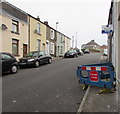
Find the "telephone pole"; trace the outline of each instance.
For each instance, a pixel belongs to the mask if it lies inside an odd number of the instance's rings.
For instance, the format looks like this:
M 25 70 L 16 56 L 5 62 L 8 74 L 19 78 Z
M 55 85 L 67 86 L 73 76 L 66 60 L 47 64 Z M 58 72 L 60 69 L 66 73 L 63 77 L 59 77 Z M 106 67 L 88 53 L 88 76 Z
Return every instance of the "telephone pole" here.
M 75 45 L 77 48 L 77 31 L 76 34 L 76 45 Z

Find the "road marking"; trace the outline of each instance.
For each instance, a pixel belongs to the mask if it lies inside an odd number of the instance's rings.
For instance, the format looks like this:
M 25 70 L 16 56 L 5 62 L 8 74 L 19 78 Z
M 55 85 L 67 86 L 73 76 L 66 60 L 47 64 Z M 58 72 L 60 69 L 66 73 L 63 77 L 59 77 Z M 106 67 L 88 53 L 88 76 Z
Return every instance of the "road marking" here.
M 91 86 L 89 85 L 84 96 L 80 105 L 77 112 L 82 112 L 84 105 L 86 100 Z M 102 60 L 103 58 L 103 54 L 100 58 L 99 64 Z
M 82 112 L 84 105 L 86 100 L 91 86 L 89 85 L 83 98 L 81 103 L 77 112 Z
M 117 81 L 120 85 L 120 80 L 118 79 L 117 80 Z

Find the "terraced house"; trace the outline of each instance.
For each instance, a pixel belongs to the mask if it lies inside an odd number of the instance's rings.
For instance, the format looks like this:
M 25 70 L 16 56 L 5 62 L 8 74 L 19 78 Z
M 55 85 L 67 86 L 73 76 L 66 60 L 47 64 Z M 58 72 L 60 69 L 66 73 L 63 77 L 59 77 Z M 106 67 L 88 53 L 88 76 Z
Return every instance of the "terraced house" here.
M 1 49 L 0 51 L 3 52 L 7 52 L 11 53 L 17 58 L 21 57 L 25 54 L 27 53 L 28 49 L 28 14 L 25 12 L 16 7 L 11 4 L 7 2 L 4 2 L 0 1 L 0 5 L 3 7 L 0 9 L 0 17 L 2 20 L 0 23 L 0 33 L 2 33 L 2 40 L 0 41 L 0 45 L 2 45 Z
M 29 34 L 28 32 L 29 40 L 29 49 L 30 53 L 32 51 L 40 51 L 41 50 L 42 51 L 46 51 L 46 25 L 42 22 L 41 22 L 39 17 L 36 18 L 30 15 L 29 16 L 29 20 L 28 18 L 29 22 Z
M 63 56 L 65 51 L 65 37 L 62 33 L 58 32 L 57 33 L 56 47 L 56 56 Z
M 27 53 L 33 51 L 47 51 L 50 55 L 55 56 L 63 56 L 66 51 L 71 48 L 71 39 L 66 36 L 53 28 L 49 26 L 47 21 L 43 22 L 41 21 L 39 17 L 36 18 L 29 14 L 25 12 L 13 5 L 7 2 L 2 0 L 0 3 L 2 7 L 1 9 L 0 7 L 0 19 L 2 19 L 2 21 L 0 21 L 0 32 L 2 35 L 2 39 L 0 39 L 0 52 L 7 52 L 11 53 L 18 59 L 22 57 Z
M 56 48 L 55 50 L 56 44 L 56 30 L 53 28 L 49 26 L 47 21 L 44 21 L 44 23 L 46 26 L 46 50 L 50 55 L 55 56 L 56 56 Z
M 65 36 L 65 52 L 67 52 L 71 47 L 71 39 L 69 37 Z

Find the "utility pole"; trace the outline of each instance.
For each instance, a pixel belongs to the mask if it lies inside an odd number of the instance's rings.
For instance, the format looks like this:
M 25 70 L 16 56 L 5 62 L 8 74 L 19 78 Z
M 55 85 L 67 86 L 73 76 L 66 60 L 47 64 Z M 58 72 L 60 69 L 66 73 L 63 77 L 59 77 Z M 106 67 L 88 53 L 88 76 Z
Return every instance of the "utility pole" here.
M 76 33 L 76 45 L 75 45 L 77 49 L 77 31 Z

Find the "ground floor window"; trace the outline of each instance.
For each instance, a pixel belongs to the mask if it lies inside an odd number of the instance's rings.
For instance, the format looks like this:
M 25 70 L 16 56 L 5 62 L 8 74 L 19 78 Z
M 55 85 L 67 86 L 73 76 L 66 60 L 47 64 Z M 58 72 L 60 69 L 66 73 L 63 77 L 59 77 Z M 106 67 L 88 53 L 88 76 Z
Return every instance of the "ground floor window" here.
M 60 51 L 61 54 L 63 54 L 63 46 L 61 46 Z
M 37 51 L 40 51 L 40 41 L 41 40 L 37 39 Z
M 18 55 L 18 50 L 19 40 L 13 39 L 12 40 L 12 54 L 14 55 Z
M 54 44 L 55 43 L 51 42 L 51 49 L 50 50 L 51 54 L 54 54 Z

